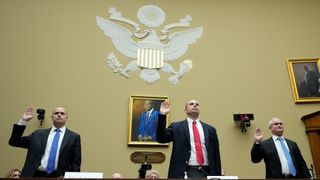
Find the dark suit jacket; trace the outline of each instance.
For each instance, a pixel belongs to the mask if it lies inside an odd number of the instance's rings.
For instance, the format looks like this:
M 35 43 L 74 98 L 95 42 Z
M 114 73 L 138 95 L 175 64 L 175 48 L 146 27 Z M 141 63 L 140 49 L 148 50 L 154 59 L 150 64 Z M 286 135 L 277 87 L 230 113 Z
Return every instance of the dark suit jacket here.
M 168 178 L 184 178 L 184 173 L 187 169 L 189 159 L 191 154 L 190 139 L 188 124 L 187 120 L 172 123 L 167 129 L 166 126 L 166 115 L 159 115 L 158 119 L 157 134 L 157 142 L 162 143 L 168 143 L 172 141 L 173 143 L 172 151 L 169 170 L 168 174 Z M 219 143 L 215 128 L 205 123 L 201 122 L 204 132 L 206 148 L 208 154 L 208 158 L 210 169 L 210 175 L 221 175 L 221 164 L 219 148 Z
M 27 155 L 24 166 L 22 170 L 22 177 L 33 177 L 35 172 L 40 165 L 42 157 L 44 153 L 50 129 L 41 129 L 34 131 L 31 135 L 22 137 L 24 131 L 27 126 L 21 126 L 15 124 L 10 138 L 9 143 L 12 146 L 24 148 L 28 149 Z M 66 128 L 65 134 L 62 141 L 59 153 L 59 156 L 57 172 L 60 176 L 64 176 L 65 171 L 72 172 L 80 172 L 81 158 L 81 148 L 80 135 L 67 129 Z
M 147 123 L 146 121 L 147 117 L 147 113 L 146 111 L 141 114 L 139 118 L 139 128 L 138 135 L 144 136 L 147 135 L 152 137 L 152 141 L 156 141 L 156 129 L 158 117 L 159 111 L 157 111 L 153 110 L 149 118 Z
M 263 141 L 259 144 L 254 143 L 254 144 L 251 150 L 251 161 L 254 163 L 259 163 L 263 158 L 265 163 L 266 178 L 283 178 L 281 165 L 279 156 L 274 142 L 272 138 L 272 137 L 268 139 Z M 310 178 L 311 176 L 297 144 L 295 142 L 285 138 L 295 167 L 297 172 L 296 178 Z

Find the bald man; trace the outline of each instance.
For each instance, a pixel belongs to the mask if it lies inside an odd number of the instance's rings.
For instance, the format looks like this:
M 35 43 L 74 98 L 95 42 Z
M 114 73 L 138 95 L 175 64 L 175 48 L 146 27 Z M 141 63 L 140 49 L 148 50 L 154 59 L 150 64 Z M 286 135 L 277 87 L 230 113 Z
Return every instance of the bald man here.
M 178 122 L 174 122 L 166 129 L 166 114 L 170 113 L 171 105 L 167 100 L 161 104 L 160 113 L 158 118 L 157 133 L 157 141 L 160 143 L 166 143 L 173 142 L 171 157 L 168 175 L 168 178 L 184 178 L 185 174 L 189 178 L 205 178 L 208 176 L 220 176 L 222 171 L 221 169 L 221 165 L 218 136 L 215 128 L 199 119 L 200 109 L 200 105 L 198 101 L 194 100 L 190 100 L 185 104 L 186 119 Z
M 28 149 L 28 151 L 24 166 L 22 170 L 22 177 L 27 178 L 56 178 L 64 175 L 65 172 L 80 172 L 81 160 L 81 144 L 80 135 L 66 128 L 66 123 L 68 119 L 68 115 L 66 109 L 62 107 L 58 107 L 54 109 L 51 116 L 52 122 L 52 127 L 47 129 L 39 129 L 27 136 L 23 136 L 24 131 L 28 122 L 34 117 L 34 107 L 29 106 L 23 114 L 22 117 L 18 123 L 14 125 L 9 142 L 11 146 Z M 56 148 L 52 148 L 53 145 Z

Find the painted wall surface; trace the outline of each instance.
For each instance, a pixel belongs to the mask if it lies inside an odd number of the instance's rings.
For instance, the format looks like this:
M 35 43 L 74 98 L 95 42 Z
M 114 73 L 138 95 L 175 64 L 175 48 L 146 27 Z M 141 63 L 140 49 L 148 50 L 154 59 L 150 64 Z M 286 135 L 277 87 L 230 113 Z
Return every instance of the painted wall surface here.
M 232 0 L 177 0 L 167 1 L 145 0 L 136 1 L 132 0 L 121 1 L 113 0 L 57 0 L 53 1 L 33 0 L 26 1 L 14 0 L 0 0 L 0 82 L 1 86 L 0 117 L 1 132 L 0 139 L 0 174 L 1 178 L 11 168 L 22 168 L 27 150 L 8 146 L 8 142 L 13 124 L 18 121 L 26 107 L 30 105 L 48 110 L 43 127 L 51 127 L 50 113 L 57 106 L 65 106 L 70 114 L 67 127 L 82 134 L 82 171 L 103 172 L 106 179 L 113 173 L 119 172 L 128 178 L 137 178 L 140 164 L 135 164 L 130 161 L 130 154 L 136 151 L 160 151 L 166 154 L 166 161 L 161 164 L 153 164 L 153 168 L 158 170 L 164 179 L 167 175 L 172 146 L 166 147 L 128 147 L 128 111 L 130 95 L 168 96 L 172 104 L 170 122 L 185 119 L 184 106 L 189 99 L 197 99 L 200 103 L 202 120 L 216 127 L 220 141 L 220 148 L 223 168 L 227 175 L 236 175 L 242 178 L 264 178 L 264 163 L 254 164 L 250 162 L 250 151 L 253 141 L 254 128 L 261 127 L 266 137 L 270 136 L 267 126 L 269 119 L 274 116 L 282 118 L 285 124 L 285 136 L 297 142 L 308 165 L 313 164 L 305 127 L 299 117 L 319 110 L 319 103 L 305 104 L 294 104 L 286 62 L 287 59 L 320 57 L 320 23 L 320 1 L 316 0 L 271 0 L 267 1 L 245 0 L 240 1 Z M 96 16 L 108 18 L 108 10 L 112 5 L 126 17 L 138 22 L 136 15 L 139 8 L 149 4 L 159 6 L 167 14 L 164 25 L 177 22 L 187 14 L 193 17 L 192 27 L 204 26 L 203 36 L 194 44 L 190 45 L 187 54 L 170 64 L 177 69 L 184 59 L 192 59 L 194 68 L 180 80 L 176 87 L 168 82 L 169 74 L 160 71 L 161 80 L 149 85 L 139 78 L 140 70 L 131 72 L 129 79 L 112 72 L 107 65 L 106 60 L 107 53 L 114 52 L 125 67 L 130 60 L 117 52 L 110 39 L 106 37 L 96 24 Z M 243 113 L 254 112 L 255 118 L 246 134 L 233 122 L 233 113 Z M 35 117 L 28 125 L 25 136 L 40 127 Z

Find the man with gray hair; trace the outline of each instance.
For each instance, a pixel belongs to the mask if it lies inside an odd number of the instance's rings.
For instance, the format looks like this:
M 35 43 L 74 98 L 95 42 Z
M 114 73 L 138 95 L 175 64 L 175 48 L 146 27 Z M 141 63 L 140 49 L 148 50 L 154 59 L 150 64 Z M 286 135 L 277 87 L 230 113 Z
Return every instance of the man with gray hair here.
M 251 150 L 251 161 L 254 163 L 259 163 L 263 158 L 265 163 L 266 178 L 311 178 L 309 171 L 298 146 L 294 141 L 288 139 L 283 137 L 284 125 L 280 119 L 274 116 L 269 122 L 269 128 L 273 136 L 263 141 L 263 131 L 259 128 L 256 129 L 254 137 L 255 137 L 255 141 Z
M 146 173 L 145 179 L 160 179 L 160 175 L 159 172 L 154 169 L 150 169 L 152 170 L 147 170 Z

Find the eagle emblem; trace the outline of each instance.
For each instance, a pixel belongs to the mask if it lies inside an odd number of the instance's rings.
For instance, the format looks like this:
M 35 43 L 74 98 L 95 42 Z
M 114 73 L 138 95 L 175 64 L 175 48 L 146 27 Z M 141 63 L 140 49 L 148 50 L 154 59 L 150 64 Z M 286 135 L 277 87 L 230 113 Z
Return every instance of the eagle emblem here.
M 123 17 L 121 13 L 116 10 L 116 8 L 112 7 L 108 11 L 110 20 L 97 16 L 96 19 L 97 24 L 107 37 L 111 38 L 113 44 L 118 51 L 123 55 L 132 60 L 123 68 L 121 63 L 113 52 L 109 53 L 107 57 L 107 64 L 114 72 L 129 78 L 128 72 L 141 69 L 140 77 L 149 84 L 153 83 L 160 79 L 160 76 L 158 70 L 174 75 L 169 78 L 169 82 L 176 85 L 181 77 L 192 69 L 192 60 L 186 59 L 180 64 L 180 68 L 177 72 L 168 62 L 178 59 L 187 52 L 189 45 L 195 43 L 197 39 L 201 37 L 203 33 L 203 27 L 189 28 L 190 24 L 192 20 L 191 16 L 187 15 L 178 22 L 166 25 L 158 33 L 156 30 L 165 20 L 165 13 L 159 7 L 152 5 L 147 5 L 142 7 L 138 11 L 137 16 L 141 24 L 148 28 L 144 30 L 141 29 L 138 23 Z M 171 33 L 169 32 L 175 28 L 185 28 L 186 30 Z M 127 27 L 119 25 L 124 22 Z M 133 28 L 130 32 L 129 28 Z

